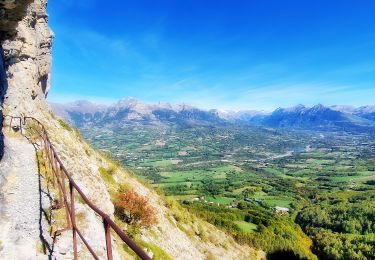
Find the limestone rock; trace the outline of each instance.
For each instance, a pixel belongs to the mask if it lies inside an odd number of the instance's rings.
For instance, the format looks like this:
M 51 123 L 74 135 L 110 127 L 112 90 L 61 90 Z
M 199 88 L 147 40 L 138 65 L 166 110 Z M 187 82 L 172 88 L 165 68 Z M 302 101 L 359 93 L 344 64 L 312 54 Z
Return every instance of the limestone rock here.
M 52 31 L 48 28 L 48 17 L 46 13 L 46 0 L 36 0 L 28 5 L 23 6 L 30 1 L 7 1 L 3 2 L 1 6 L 9 11 L 5 14 L 9 19 L 9 23 L 15 19 L 14 17 L 10 18 L 10 10 L 18 10 L 17 14 L 24 14 L 23 18 L 18 22 L 14 29 L 10 29 L 4 24 L 1 30 L 9 29 L 9 33 L 3 33 L 2 46 L 2 53 L 1 57 L 5 75 L 5 81 L 3 74 L 2 79 L 3 83 L 2 89 L 6 89 L 6 93 L 2 91 L 4 95 L 3 111 L 7 114 L 17 115 L 28 114 L 34 114 L 47 109 L 45 102 L 50 86 L 51 50 L 53 35 Z

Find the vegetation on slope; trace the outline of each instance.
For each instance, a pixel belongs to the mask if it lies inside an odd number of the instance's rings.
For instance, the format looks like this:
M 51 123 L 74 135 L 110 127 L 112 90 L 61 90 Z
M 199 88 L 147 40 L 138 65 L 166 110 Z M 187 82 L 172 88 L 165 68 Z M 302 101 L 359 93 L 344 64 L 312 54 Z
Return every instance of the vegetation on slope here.
M 374 205 L 375 197 L 375 193 L 365 193 L 361 195 L 352 196 L 348 199 L 344 194 L 338 194 L 330 197 L 318 197 L 314 204 L 304 207 L 298 214 L 296 220 L 315 241 L 314 249 L 319 256 L 323 258 L 338 259 L 375 259 L 375 209 Z
M 296 255 L 299 258 L 315 259 L 316 257 L 311 253 L 312 241 L 303 232 L 299 226 L 291 221 L 286 217 L 280 216 L 276 216 L 261 207 L 243 203 L 240 206 L 241 209 L 231 209 L 221 206 L 211 205 L 207 205 L 196 203 L 190 203 L 185 206 L 198 216 L 219 227 L 233 235 L 238 242 L 242 243 L 246 243 L 254 247 L 264 250 L 271 255 L 280 252 L 289 252 Z M 257 227 L 255 231 L 244 230 L 236 224 L 237 220 L 255 224 Z
M 154 225 L 158 222 L 157 221 L 155 210 L 149 203 L 148 199 L 144 196 L 141 196 L 132 189 L 130 189 L 125 191 L 117 193 L 115 200 L 115 212 L 118 217 L 122 220 L 131 225 L 136 226 L 142 225 L 146 227 Z

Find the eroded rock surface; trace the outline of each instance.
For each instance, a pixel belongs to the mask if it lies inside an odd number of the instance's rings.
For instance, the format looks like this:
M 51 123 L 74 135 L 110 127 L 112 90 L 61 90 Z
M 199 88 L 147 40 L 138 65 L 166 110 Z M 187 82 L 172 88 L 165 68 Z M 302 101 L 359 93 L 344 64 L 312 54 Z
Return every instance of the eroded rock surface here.
M 8 0 L 2 2 L 2 12 L 6 19 L 1 23 L 2 41 L 2 60 L 3 74 L 2 81 L 4 97 L 3 109 L 4 113 L 14 115 L 33 114 L 46 109 L 45 98 L 48 93 L 50 84 L 51 50 L 53 35 L 52 31 L 48 28 L 48 17 L 46 13 L 46 0 L 25 1 L 14 1 Z M 22 17 L 18 24 L 14 21 Z

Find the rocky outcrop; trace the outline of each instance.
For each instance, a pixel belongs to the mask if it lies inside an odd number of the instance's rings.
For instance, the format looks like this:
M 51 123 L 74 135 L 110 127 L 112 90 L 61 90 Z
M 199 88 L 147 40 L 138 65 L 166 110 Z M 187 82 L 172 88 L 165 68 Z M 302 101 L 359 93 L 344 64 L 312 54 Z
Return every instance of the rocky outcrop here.
M 0 3 L 0 40 L 3 41 L 4 39 L 11 38 L 16 34 L 16 27 L 19 21 L 23 19 L 26 13 L 27 6 L 32 0 L 1 0 Z
M 6 0 L 1 2 L 1 11 L 2 21 L 0 25 L 1 39 L 1 70 L 2 80 L 1 78 L 3 99 L 2 106 L 4 113 L 13 115 L 30 114 L 34 114 L 46 109 L 45 99 L 49 90 L 51 59 L 51 46 L 53 35 L 48 26 L 48 17 L 46 13 L 47 0 L 23 1 Z
M 0 126 L 2 126 L 2 114 L 16 115 L 29 114 L 35 114 L 46 108 L 45 97 L 48 93 L 50 77 L 51 55 L 51 44 L 53 35 L 47 25 L 48 19 L 46 12 L 46 4 L 47 0 L 1 0 L 0 3 L 0 101 L 1 108 L 0 117 Z M 0 159 L 2 158 L 3 152 L 3 136 L 0 131 Z

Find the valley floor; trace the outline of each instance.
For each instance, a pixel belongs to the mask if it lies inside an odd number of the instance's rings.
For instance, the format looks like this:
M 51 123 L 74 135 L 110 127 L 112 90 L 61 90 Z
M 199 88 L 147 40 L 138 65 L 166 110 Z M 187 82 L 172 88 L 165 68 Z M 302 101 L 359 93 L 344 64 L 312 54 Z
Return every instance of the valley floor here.
M 160 128 L 153 126 L 130 126 L 123 128 L 110 127 L 81 129 L 84 136 L 95 146 L 134 171 L 138 177 L 177 200 L 190 212 L 229 233 L 238 241 L 259 248 L 272 255 L 281 252 L 289 252 L 303 258 L 312 259 L 316 257 L 335 259 L 373 259 L 375 237 L 373 228 L 375 171 L 375 138 L 372 134 L 337 132 L 290 131 L 249 127 L 230 127 Z

